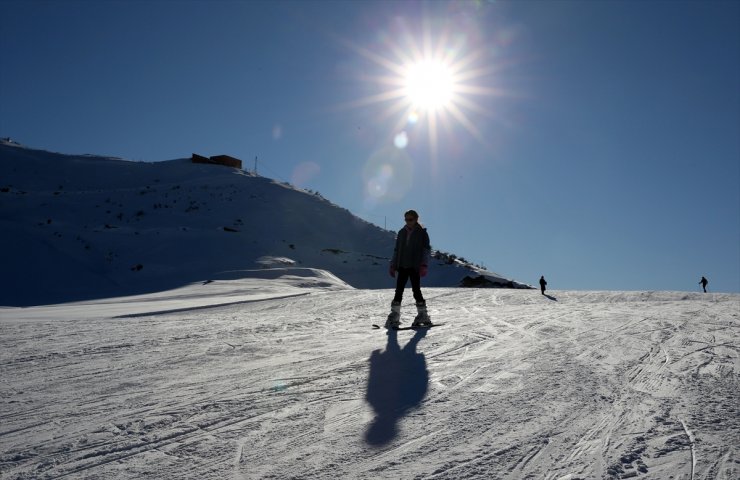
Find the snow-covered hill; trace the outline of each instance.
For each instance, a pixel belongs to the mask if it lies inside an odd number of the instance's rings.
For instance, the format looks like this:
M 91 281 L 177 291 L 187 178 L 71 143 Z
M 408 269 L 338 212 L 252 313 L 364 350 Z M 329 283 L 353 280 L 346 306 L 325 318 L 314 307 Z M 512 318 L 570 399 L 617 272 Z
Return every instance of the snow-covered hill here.
M 319 196 L 241 170 L 213 165 L 194 164 L 188 159 L 146 163 L 88 155 L 64 155 L 26 148 L 8 141 L 0 143 L 0 259 L 3 269 L 0 305 L 35 305 L 163 291 L 209 280 L 250 277 L 255 269 L 287 265 L 328 271 L 355 288 L 386 288 L 393 282 L 387 275 L 387 262 L 393 247 L 394 235 L 355 216 Z M 497 274 L 442 257 L 433 264 L 424 283 L 428 286 L 458 286 L 465 277 L 483 277 L 500 286 L 522 286 Z
M 551 298 L 532 290 L 436 288 L 426 290 L 432 318 L 443 325 L 419 332 L 374 330 L 369 325 L 383 320 L 392 291 L 348 289 L 336 278 L 301 269 L 264 271 L 261 278 L 215 281 L 160 294 L 45 307 L 0 309 L 0 477 L 7 480 L 67 478 L 86 479 L 429 479 L 740 479 L 740 416 L 739 385 L 740 296 L 733 294 L 693 294 L 662 292 L 551 292 Z M 414 316 L 405 310 L 405 324 Z

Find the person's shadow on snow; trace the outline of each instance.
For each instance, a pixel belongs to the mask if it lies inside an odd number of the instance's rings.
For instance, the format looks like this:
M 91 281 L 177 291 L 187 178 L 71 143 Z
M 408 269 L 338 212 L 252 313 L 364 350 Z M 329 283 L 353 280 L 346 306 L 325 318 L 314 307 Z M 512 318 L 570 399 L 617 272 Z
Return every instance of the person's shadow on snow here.
M 395 438 L 398 432 L 398 421 L 421 402 L 427 393 L 429 376 L 424 355 L 416 351 L 417 344 L 427 333 L 427 329 L 417 330 L 412 339 L 401 349 L 398 343 L 398 331 L 388 330 L 388 341 L 385 351 L 375 350 L 369 359 L 370 367 L 366 399 L 375 411 L 376 416 L 364 435 L 368 444 L 378 446 L 386 444 Z

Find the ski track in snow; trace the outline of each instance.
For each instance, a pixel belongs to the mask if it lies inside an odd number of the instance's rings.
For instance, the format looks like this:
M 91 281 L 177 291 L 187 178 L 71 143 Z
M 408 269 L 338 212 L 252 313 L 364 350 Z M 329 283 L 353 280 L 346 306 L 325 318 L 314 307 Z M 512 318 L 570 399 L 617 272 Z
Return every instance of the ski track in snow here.
M 166 478 L 221 479 L 294 478 L 567 479 L 615 478 L 740 479 L 739 329 L 740 303 L 739 295 L 644 292 L 553 292 L 555 302 L 534 291 L 475 289 L 425 289 L 432 319 L 446 324 L 430 330 L 390 332 L 369 327 L 384 320 L 392 293 L 388 290 L 307 291 L 305 295 L 186 309 L 145 313 L 133 303 L 130 315 L 55 316 L 53 307 L 37 318 L 14 320 L 12 310 L 0 310 L 0 475 L 1 479 L 112 478 Z M 407 325 L 413 317 L 413 304 L 407 298 L 401 318 Z

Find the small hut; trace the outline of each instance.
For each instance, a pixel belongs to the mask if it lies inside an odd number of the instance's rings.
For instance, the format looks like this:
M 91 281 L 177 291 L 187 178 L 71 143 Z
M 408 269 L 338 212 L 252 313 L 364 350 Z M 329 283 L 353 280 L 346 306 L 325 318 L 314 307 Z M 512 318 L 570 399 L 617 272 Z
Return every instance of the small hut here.
M 193 153 L 192 156 L 192 163 L 211 164 L 220 165 L 242 169 L 242 161 L 234 157 L 226 155 L 221 155 L 211 156 L 210 158 Z

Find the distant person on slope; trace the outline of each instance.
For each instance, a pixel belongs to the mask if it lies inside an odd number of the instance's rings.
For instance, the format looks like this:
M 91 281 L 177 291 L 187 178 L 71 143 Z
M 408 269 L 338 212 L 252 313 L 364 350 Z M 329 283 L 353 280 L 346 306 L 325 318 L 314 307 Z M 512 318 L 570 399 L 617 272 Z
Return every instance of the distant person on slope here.
M 543 294 L 544 296 L 546 289 L 547 282 L 542 275 L 539 281 L 539 282 L 541 289 L 542 296 Z
M 708 281 L 703 275 L 699 283 L 702 285 L 704 293 L 706 293 L 706 287 L 708 283 Z
M 398 232 L 393 255 L 389 268 L 390 276 L 396 278 L 396 286 L 395 295 L 391 305 L 391 311 L 386 322 L 386 328 L 397 328 L 400 324 L 400 312 L 403 294 L 408 280 L 411 280 L 413 296 L 416 301 L 417 315 L 412 326 L 422 326 L 431 325 L 431 321 L 428 315 L 425 301 L 420 288 L 420 278 L 426 276 L 431 255 L 430 239 L 426 230 L 418 221 L 419 217 L 418 213 L 412 209 L 404 213 L 405 226 Z

